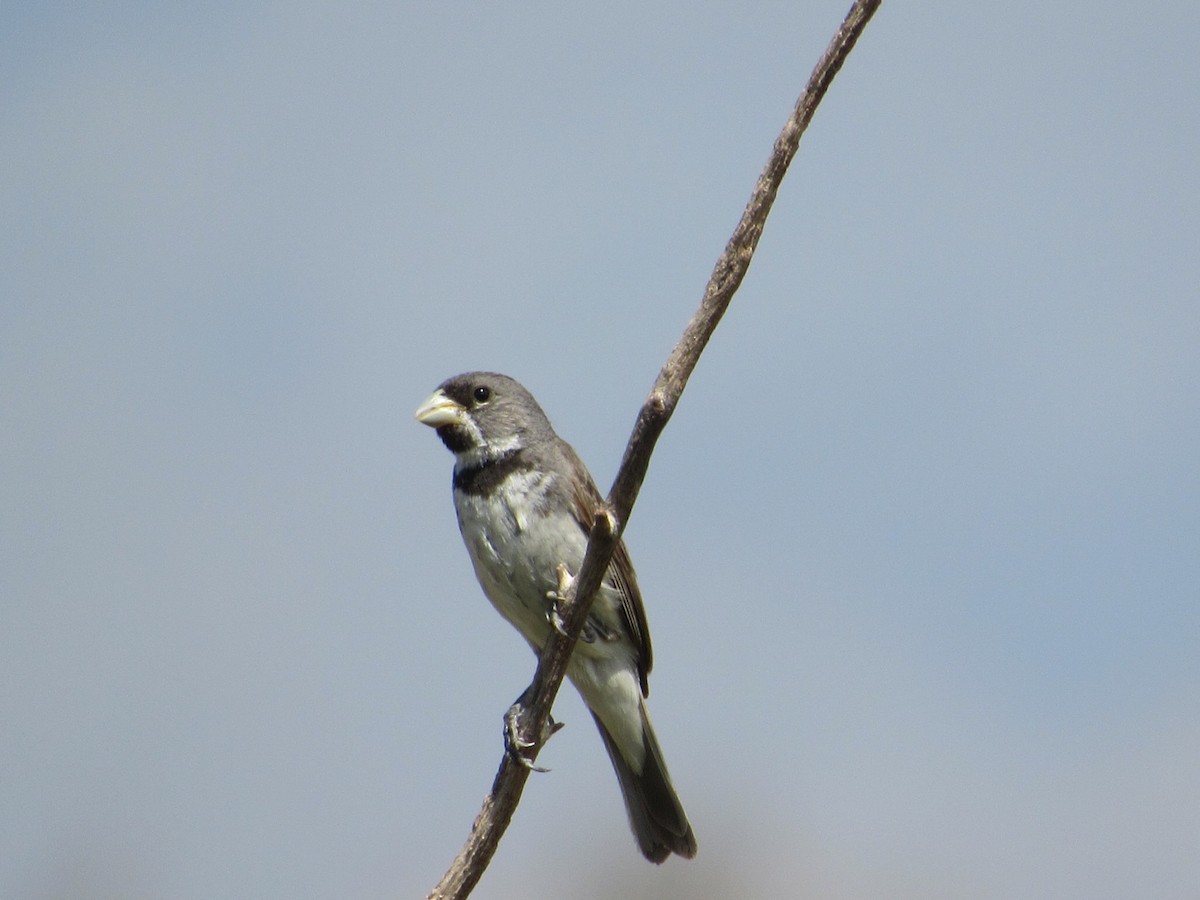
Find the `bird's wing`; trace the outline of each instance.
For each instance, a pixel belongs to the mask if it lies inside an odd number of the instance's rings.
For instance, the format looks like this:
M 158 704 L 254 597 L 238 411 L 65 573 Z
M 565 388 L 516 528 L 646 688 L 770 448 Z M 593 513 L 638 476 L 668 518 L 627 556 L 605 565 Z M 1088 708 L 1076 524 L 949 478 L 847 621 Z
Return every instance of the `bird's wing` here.
M 621 621 L 636 650 L 639 679 L 643 695 L 648 696 L 648 675 L 652 667 L 652 651 L 648 626 L 644 606 L 633 565 L 623 540 L 619 540 L 613 554 L 606 577 L 607 583 L 618 591 L 621 601 Z M 588 471 L 573 449 L 565 442 L 560 443 L 573 471 L 571 480 L 573 511 L 583 533 L 589 534 L 596 514 L 603 504 L 603 499 Z

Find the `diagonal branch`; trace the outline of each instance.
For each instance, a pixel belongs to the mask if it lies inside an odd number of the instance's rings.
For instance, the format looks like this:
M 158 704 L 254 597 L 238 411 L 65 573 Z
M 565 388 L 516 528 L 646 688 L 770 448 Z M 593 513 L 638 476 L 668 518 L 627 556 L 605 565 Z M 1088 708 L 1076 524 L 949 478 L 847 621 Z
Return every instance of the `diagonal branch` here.
M 521 726 L 524 737 L 532 743 L 543 731 L 575 644 L 646 475 L 654 446 L 669 420 L 703 350 L 745 276 L 776 194 L 801 138 L 826 91 L 882 0 L 856 0 L 813 72 L 780 135 L 739 222 L 714 268 L 700 305 L 668 359 L 640 411 L 607 501 L 594 520 L 583 564 L 567 594 L 561 613 L 564 634 L 553 631 L 540 656 L 535 676 L 526 695 L 526 718 Z M 429 900 L 456 900 L 467 897 L 482 875 L 514 813 L 530 771 L 506 753 L 463 850 L 429 896 Z M 531 763 L 540 747 L 531 747 Z

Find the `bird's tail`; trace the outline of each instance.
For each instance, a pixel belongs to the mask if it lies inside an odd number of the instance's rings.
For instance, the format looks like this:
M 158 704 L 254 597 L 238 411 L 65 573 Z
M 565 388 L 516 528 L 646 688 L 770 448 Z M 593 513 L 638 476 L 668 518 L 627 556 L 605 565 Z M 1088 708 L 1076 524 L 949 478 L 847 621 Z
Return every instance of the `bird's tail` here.
M 643 749 L 643 761 L 639 772 L 625 758 L 600 719 L 593 715 L 619 780 L 632 831 L 644 856 L 654 863 L 662 863 L 672 852 L 688 859 L 694 857 L 697 847 L 695 836 L 673 787 L 660 749 L 643 703 L 641 709 Z

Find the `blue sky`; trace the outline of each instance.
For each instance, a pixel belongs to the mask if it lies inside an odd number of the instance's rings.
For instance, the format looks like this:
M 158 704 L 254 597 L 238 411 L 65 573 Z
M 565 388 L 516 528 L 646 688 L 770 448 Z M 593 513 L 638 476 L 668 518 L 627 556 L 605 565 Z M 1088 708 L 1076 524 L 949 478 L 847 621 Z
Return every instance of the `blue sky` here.
M 449 456 L 411 411 L 448 374 L 487 367 L 522 379 L 607 487 L 643 396 L 690 314 L 790 107 L 847 6 L 846 3 L 452 7 L 396 4 L 5 6 L 0 19 L 0 739 L 0 896 L 16 898 L 422 897 L 460 846 L 500 758 L 500 715 L 532 675 L 532 658 L 476 587 L 452 517 Z M 567 689 L 556 708 L 564 721 L 477 897 L 1186 898 L 1200 885 L 1200 201 L 1196 5 L 888 3 L 876 16 L 806 134 L 748 276 L 662 439 L 628 531 L 656 645 L 650 709 L 701 846 L 696 861 L 651 868 L 635 853 L 608 762 L 580 701 Z

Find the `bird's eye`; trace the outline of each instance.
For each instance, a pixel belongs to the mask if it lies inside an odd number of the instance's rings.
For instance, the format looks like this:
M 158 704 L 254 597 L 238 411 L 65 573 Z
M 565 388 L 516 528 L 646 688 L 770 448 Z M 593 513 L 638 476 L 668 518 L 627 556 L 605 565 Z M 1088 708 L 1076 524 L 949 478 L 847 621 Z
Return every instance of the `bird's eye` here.
M 473 396 L 477 403 L 485 403 L 490 399 L 491 393 L 490 389 L 485 386 L 479 386 L 474 389 Z

